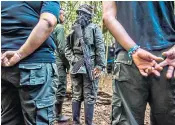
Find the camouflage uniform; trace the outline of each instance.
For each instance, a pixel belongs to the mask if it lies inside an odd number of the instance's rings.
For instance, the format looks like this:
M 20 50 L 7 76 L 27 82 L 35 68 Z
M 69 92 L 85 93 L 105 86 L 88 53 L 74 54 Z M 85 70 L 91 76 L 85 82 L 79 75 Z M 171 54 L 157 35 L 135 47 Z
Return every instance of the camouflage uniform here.
M 64 53 L 65 45 L 64 28 L 64 26 L 60 24 L 58 24 L 55 29 L 53 33 L 55 43 L 56 43 L 57 48 L 55 53 L 56 59 L 56 63 L 58 68 L 58 72 L 59 82 L 57 88 L 58 86 L 57 94 L 56 92 L 57 97 L 57 101 L 63 101 L 64 96 L 65 98 L 66 92 L 66 86 L 67 80 L 66 75 L 67 73 L 65 72 L 69 70 L 69 63 L 65 57 Z
M 86 68 L 84 65 L 80 67 L 78 71 L 75 74 L 72 70 L 72 67 L 73 69 L 75 63 L 80 60 L 83 59 L 83 51 L 79 40 L 76 36 L 75 31 L 71 31 L 73 32 L 67 37 L 65 52 L 66 57 L 68 60 L 70 64 L 70 69 L 72 85 L 73 97 L 72 99 L 73 121 L 76 121 L 76 124 L 80 124 L 79 119 L 81 102 L 84 100 L 86 106 L 86 104 L 92 105 L 93 108 L 95 101 L 96 103 L 98 84 L 98 78 L 92 83 L 89 78 L 87 73 Z M 92 23 L 90 23 L 84 28 L 83 29 L 83 38 L 86 45 L 88 45 L 90 51 L 91 61 L 93 64 L 93 68 L 97 67 L 102 70 L 105 65 L 105 49 L 103 40 L 103 36 L 101 30 L 96 24 Z M 86 118 L 86 107 L 85 108 L 85 122 L 87 125 L 91 125 L 92 123 L 87 121 Z M 93 117 L 93 111 L 90 117 L 94 118 Z M 77 111 L 74 110 L 78 109 L 77 110 Z
M 58 24 L 55 29 L 53 33 L 53 36 L 55 43 L 57 47 L 56 52 L 55 50 L 56 62 L 58 73 L 58 80 L 57 84 L 56 99 L 57 100 L 56 105 L 56 109 L 57 117 L 61 118 L 59 120 L 67 121 L 64 115 L 64 119 L 63 116 L 61 114 L 62 105 L 64 100 L 64 98 L 66 95 L 67 79 L 67 72 L 65 72 L 69 70 L 69 63 L 65 57 L 64 51 L 65 47 L 65 41 L 64 30 L 64 26 L 60 24 Z M 63 117 L 60 117 L 61 116 Z

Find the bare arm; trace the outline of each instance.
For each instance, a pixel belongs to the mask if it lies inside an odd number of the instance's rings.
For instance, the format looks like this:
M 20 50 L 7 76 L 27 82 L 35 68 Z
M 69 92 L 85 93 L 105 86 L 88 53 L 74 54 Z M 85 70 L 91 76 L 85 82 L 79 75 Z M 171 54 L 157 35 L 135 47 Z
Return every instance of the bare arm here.
M 124 28 L 118 21 L 116 18 L 117 14 L 117 6 L 115 2 L 116 1 L 103 1 L 102 6 L 103 4 L 103 21 L 105 25 L 112 34 L 114 37 L 124 49 L 128 51 L 128 50 L 136 45 L 136 44 L 128 34 Z M 132 58 L 135 64 L 140 72 L 143 76 L 147 76 L 152 73 L 158 76 L 160 76 L 160 75 L 159 71 L 163 69 L 160 67 L 159 66 L 156 70 L 155 67 L 155 65 L 157 65 L 156 61 L 162 61 L 162 58 L 156 56 L 140 48 L 133 54 L 132 53 Z
M 136 45 L 136 44 L 131 38 L 120 23 L 118 21 L 116 18 L 117 12 L 117 7 L 115 1 L 103 1 L 102 6 L 103 4 L 103 21 L 105 25 L 117 41 L 121 44 L 124 49 L 128 50 L 132 47 Z
M 42 43 L 48 38 L 50 34 L 53 30 L 57 22 L 57 21 L 56 17 L 52 14 L 50 13 L 46 13 L 46 12 L 41 14 L 39 21 L 30 34 L 28 38 L 24 44 L 23 44 L 19 50 L 15 51 L 7 51 L 1 56 L 2 66 L 12 66 L 19 62 L 22 59 L 26 57 L 32 53 L 38 48 L 39 48 Z
M 36 26 L 34 28 L 26 41 L 23 45 L 18 51 L 19 53 L 22 57 L 23 58 L 27 57 L 29 55 L 35 51 L 49 36 L 50 34 L 53 30 L 57 22 L 57 21 L 56 17 L 52 14 L 48 13 L 42 13 L 40 17 L 40 19 Z
M 65 56 L 69 62 L 70 65 L 72 65 L 77 61 L 79 60 L 77 58 L 74 54 L 71 46 L 72 38 L 72 32 L 67 38 L 65 48 Z

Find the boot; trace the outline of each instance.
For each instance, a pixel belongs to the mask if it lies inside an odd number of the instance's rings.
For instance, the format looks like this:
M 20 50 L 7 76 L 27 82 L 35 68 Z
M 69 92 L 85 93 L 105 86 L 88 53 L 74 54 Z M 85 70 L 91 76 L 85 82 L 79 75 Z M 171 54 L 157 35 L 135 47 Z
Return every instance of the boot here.
M 61 103 L 56 103 L 55 105 L 56 117 L 59 119 L 56 121 L 61 122 L 66 122 L 70 120 L 70 118 L 68 116 L 62 115 L 62 110 L 63 102 L 59 102 Z
M 79 101 L 74 101 L 76 102 L 72 102 L 72 111 L 73 121 L 73 125 L 81 125 L 80 120 L 80 114 L 81 106 L 81 102 Z
M 84 103 L 85 119 L 85 125 L 95 125 L 92 123 L 93 119 L 94 107 L 94 104 L 90 104 Z

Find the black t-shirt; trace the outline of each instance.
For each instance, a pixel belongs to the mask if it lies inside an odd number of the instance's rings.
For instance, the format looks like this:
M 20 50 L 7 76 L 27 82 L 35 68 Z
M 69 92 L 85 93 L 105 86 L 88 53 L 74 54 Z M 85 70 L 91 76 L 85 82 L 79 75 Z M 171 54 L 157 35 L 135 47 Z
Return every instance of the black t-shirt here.
M 59 14 L 60 6 L 59 2 L 47 1 L 2 1 L 1 4 L 1 41 L 2 41 L 1 45 L 1 49 L 2 51 L 13 50 L 17 50 L 25 43 L 31 32 L 38 22 L 40 17 L 40 14 L 46 12 L 53 14 L 57 19 Z M 55 45 L 53 40 L 51 36 L 34 52 L 34 53 L 28 56 L 28 57 L 21 61 L 21 63 L 36 62 L 54 62 L 55 60 L 54 53 Z
M 138 1 L 131 2 L 131 1 L 126 2 L 118 1 L 117 3 L 116 1 L 117 7 L 117 19 L 125 29 L 131 38 L 139 45 L 143 48 L 147 50 L 159 50 L 167 48 L 175 44 L 175 24 L 174 5 L 174 1 L 171 2 L 167 1 Z M 122 48 L 118 43 L 118 49 L 120 48 L 121 49 Z

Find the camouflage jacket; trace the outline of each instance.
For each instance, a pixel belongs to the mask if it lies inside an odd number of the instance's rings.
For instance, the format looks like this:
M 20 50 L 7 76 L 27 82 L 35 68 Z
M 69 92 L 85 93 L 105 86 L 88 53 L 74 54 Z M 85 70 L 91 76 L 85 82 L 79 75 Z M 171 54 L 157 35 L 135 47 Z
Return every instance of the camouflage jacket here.
M 60 24 L 57 24 L 57 25 L 54 30 L 52 34 L 53 36 L 54 41 L 56 45 L 56 49 L 55 54 L 56 58 L 56 62 L 61 62 L 67 67 L 69 67 L 69 63 L 65 56 L 65 39 L 64 30 L 64 26 Z
M 83 37 L 85 44 L 89 46 L 90 51 L 91 61 L 94 67 L 92 68 L 96 67 L 102 70 L 106 65 L 105 62 L 105 49 L 104 45 L 103 36 L 100 28 L 95 24 L 91 23 L 85 28 L 83 33 Z M 67 38 L 66 42 L 65 55 L 69 62 L 70 66 L 70 73 L 72 69 L 74 64 L 81 58 L 83 58 L 75 54 L 74 45 L 75 41 L 78 40 L 75 35 L 74 31 L 72 31 Z M 77 73 L 86 73 L 86 69 L 83 65 Z

